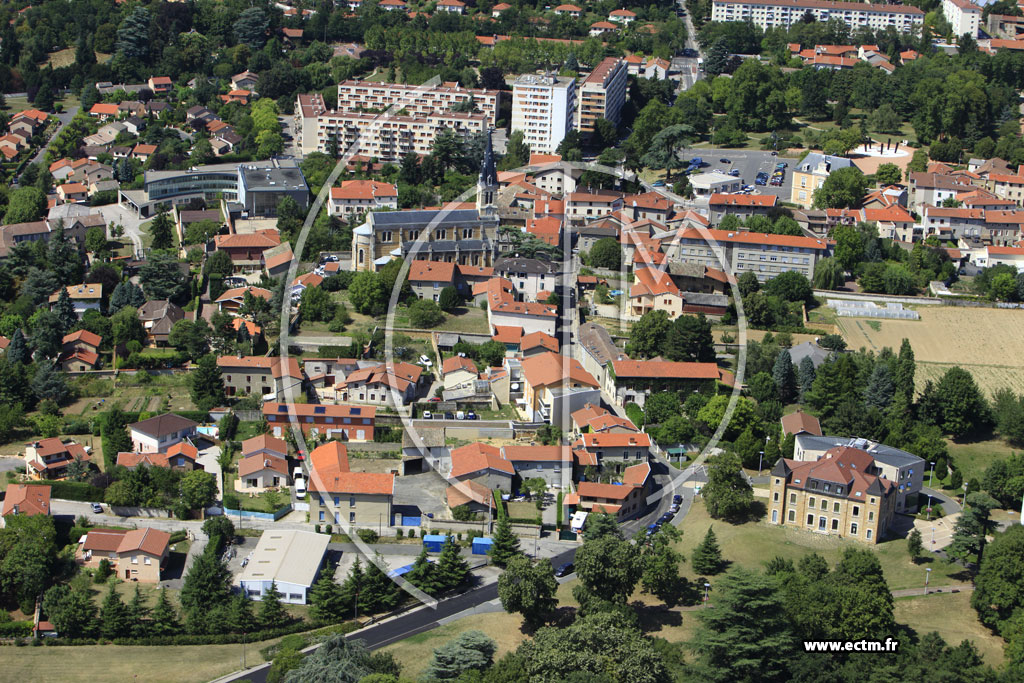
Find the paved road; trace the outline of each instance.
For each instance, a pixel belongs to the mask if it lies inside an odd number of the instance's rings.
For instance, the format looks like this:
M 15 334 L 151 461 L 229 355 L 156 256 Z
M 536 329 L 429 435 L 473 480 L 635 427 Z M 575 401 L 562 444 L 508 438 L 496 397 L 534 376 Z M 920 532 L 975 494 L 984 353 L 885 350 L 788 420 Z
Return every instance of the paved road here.
M 53 115 L 59 122 L 59 126 L 54 132 L 50 139 L 55 138 L 60 132 L 73 118 L 80 108 L 77 106 L 72 106 L 58 114 Z M 32 158 L 32 163 L 34 163 L 42 161 L 48 148 L 48 143 L 40 148 L 36 155 Z

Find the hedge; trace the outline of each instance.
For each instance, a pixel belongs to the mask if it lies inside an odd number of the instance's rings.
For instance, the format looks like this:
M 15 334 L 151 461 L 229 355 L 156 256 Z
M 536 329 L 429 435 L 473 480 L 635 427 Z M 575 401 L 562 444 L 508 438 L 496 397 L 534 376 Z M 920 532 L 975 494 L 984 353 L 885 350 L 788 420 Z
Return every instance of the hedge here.
M 104 489 L 92 486 L 85 482 L 61 481 L 38 481 L 29 483 L 30 485 L 51 486 L 51 498 L 87 502 L 102 502 L 104 498 Z
M 537 517 L 538 518 L 508 518 L 509 523 L 514 524 L 541 525 L 541 518 Z
M 23 621 L 0 622 L 0 637 L 14 638 L 31 636 L 33 626 L 33 620 Z
M 349 621 L 324 628 L 311 628 L 310 622 L 299 620 L 285 627 L 247 633 L 193 634 L 182 634 L 171 636 L 156 636 L 141 638 L 118 638 L 113 640 L 48 638 L 43 641 L 48 646 L 89 646 L 108 643 L 116 645 L 143 646 L 194 645 L 231 644 L 244 642 L 253 643 L 304 632 L 335 634 L 347 634 L 359 629 L 360 624 Z
M 174 544 L 188 539 L 188 532 L 185 530 L 179 530 L 170 534 L 169 543 Z

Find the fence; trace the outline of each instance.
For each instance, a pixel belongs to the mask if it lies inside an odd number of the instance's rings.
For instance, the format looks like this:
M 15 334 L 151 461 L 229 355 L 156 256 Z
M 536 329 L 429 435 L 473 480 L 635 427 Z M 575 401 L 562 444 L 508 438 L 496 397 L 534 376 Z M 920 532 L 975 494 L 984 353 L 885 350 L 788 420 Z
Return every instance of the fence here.
M 487 525 L 486 520 L 478 521 L 464 521 L 431 519 L 427 524 L 427 529 L 422 533 L 429 534 L 439 534 L 447 531 L 453 534 L 459 532 L 477 531 L 485 535 L 488 533 L 486 529 Z M 514 523 L 509 524 L 513 533 L 519 536 L 531 538 L 540 538 L 542 534 L 542 527 L 537 525 Z

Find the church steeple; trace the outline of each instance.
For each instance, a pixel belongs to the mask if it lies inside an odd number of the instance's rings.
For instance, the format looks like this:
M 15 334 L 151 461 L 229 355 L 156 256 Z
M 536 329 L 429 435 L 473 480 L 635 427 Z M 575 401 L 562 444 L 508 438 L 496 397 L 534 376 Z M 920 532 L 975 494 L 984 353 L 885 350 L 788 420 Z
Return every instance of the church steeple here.
M 496 212 L 495 205 L 496 196 L 498 189 L 498 182 L 492 142 L 492 131 L 488 128 L 486 144 L 477 186 L 477 198 L 476 203 L 478 212 L 482 215 L 492 215 Z

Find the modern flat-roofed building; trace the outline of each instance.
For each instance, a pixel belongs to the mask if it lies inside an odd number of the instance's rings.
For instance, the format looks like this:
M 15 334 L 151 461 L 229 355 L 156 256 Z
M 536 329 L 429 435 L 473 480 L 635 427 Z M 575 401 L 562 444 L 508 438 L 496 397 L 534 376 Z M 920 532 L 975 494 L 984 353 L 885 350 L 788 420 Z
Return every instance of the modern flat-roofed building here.
M 512 131 L 523 130 L 526 142 L 534 153 L 553 154 L 562 140 L 574 124 L 576 104 L 576 84 L 574 78 L 543 74 L 523 74 L 513 82 Z
M 448 82 L 432 87 L 427 87 L 398 83 L 384 83 L 353 80 L 347 80 L 338 84 L 337 112 L 356 112 L 381 113 L 394 104 L 414 117 L 424 117 L 451 110 L 457 106 L 472 101 L 476 109 L 486 116 L 488 126 L 495 127 L 502 94 L 499 90 L 464 88 L 453 82 Z
M 251 600 L 260 600 L 273 584 L 280 594 L 282 602 L 292 604 L 307 604 L 309 592 L 320 572 L 330 539 L 329 535 L 297 530 L 274 529 L 263 532 L 249 561 L 233 583 Z
M 624 60 L 616 57 L 607 57 L 598 64 L 590 74 L 580 83 L 576 116 L 576 127 L 584 136 L 593 134 L 595 121 L 602 118 L 618 125 L 621 120 L 621 111 L 626 99 L 627 75 L 627 66 Z
M 308 209 L 310 199 L 309 188 L 299 167 L 262 167 L 243 164 L 238 167 L 238 201 L 250 216 L 276 217 L 278 203 L 285 197 L 291 197 L 302 210 Z
M 908 32 L 923 24 L 924 12 L 914 6 L 877 3 L 838 2 L 830 0 L 713 0 L 711 20 L 717 22 L 750 22 L 764 29 L 775 27 L 787 27 L 801 22 L 808 12 L 818 21 L 825 22 L 834 19 L 841 20 L 852 28 L 865 28 L 879 30 L 891 27 L 900 32 Z
M 816 263 L 830 254 L 831 248 L 827 240 L 800 236 L 771 235 L 740 230 L 730 231 L 715 229 L 703 230 L 687 229 L 682 231 L 675 247 L 676 254 L 671 254 L 670 258 L 685 263 L 698 263 L 710 268 L 727 270 L 723 264 L 728 264 L 737 278 L 745 271 L 754 272 L 760 281 L 765 281 L 783 272 L 794 270 L 812 279 Z M 718 247 L 713 247 L 705 238 L 704 232 L 713 238 Z

